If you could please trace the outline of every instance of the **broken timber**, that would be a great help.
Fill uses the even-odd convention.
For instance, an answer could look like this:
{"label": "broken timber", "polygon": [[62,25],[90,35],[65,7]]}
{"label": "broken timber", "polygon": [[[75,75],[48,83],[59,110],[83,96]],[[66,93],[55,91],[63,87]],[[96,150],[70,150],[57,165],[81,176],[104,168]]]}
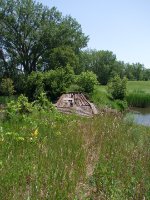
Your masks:
{"label": "broken timber", "polygon": [[73,113],[85,116],[93,116],[94,114],[98,114],[98,112],[94,104],[89,102],[86,98],[82,93],[69,93],[67,94],[63,94],[58,100],[56,104],[57,109],[62,112],[67,113]]}

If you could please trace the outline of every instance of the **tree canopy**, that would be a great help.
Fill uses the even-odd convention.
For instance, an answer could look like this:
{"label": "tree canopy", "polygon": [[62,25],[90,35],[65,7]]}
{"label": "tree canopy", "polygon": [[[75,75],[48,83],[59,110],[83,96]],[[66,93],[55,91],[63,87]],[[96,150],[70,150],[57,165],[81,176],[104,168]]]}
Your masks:
{"label": "tree canopy", "polygon": [[1,0],[0,7],[0,48],[1,46],[0,55],[1,61],[5,67],[5,73],[10,74],[14,71],[22,71],[27,74],[29,74],[33,71],[42,70],[47,69],[46,66],[49,65],[48,69],[51,68],[51,62],[49,58],[54,53],[54,49],[59,48],[66,46],[68,46],[63,49],[69,48],[74,54],[78,54],[80,50],[87,45],[88,37],[83,34],[80,24],[74,19],[70,16],[64,16],[53,6],[50,10],[48,7],[44,7],[43,5],[32,0]]}

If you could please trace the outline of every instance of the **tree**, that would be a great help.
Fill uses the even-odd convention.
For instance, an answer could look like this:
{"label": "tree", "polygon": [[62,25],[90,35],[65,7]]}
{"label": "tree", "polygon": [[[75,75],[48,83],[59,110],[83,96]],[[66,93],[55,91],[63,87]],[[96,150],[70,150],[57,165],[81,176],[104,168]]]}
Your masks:
{"label": "tree", "polygon": [[43,7],[42,4],[36,2],[32,0],[1,0],[0,5],[0,45],[2,48],[2,52],[6,54],[3,58],[8,75],[10,70],[20,70],[29,75],[32,71],[43,70],[49,63],[48,56],[52,53],[54,48],[66,45],[72,47],[72,48],[76,55],[80,50],[82,48],[86,46],[88,39],[82,32],[81,26],[74,19],[69,16],[64,18],[61,13],[54,8],[48,9],[47,7]]}
{"label": "tree", "polygon": [[110,51],[104,51],[88,50],[89,51],[82,52],[81,59],[82,59],[81,64],[83,68],[86,68],[86,70],[92,70],[97,76],[98,80],[101,84],[106,85],[111,77],[112,72],[115,65],[114,64],[116,60],[116,56]]}
{"label": "tree", "polygon": [[65,68],[68,65],[73,66],[71,67],[75,70],[73,71],[77,71],[79,64],[79,60],[78,56],[77,56],[72,48],[73,47],[67,46],[61,46],[54,48],[48,58],[47,62],[48,64],[45,69],[47,70],[50,69],[55,69],[61,67]]}
{"label": "tree", "polygon": [[109,82],[108,87],[108,92],[112,97],[114,99],[124,100],[124,99],[126,95],[126,92],[127,88],[126,90],[127,79],[125,78],[121,79],[118,75],[116,76]]}

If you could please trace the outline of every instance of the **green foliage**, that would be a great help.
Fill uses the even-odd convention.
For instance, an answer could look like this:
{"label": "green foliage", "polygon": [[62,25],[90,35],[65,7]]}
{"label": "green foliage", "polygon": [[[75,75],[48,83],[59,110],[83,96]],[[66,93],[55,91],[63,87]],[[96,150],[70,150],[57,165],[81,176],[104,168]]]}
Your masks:
{"label": "green foliage", "polygon": [[80,86],[76,84],[71,84],[66,90],[67,93],[72,92],[81,92],[82,90]]}
{"label": "green foliage", "polygon": [[[51,61],[49,57],[53,58],[54,63],[58,64],[59,60],[61,65],[65,62],[72,64],[69,60],[70,54],[76,61],[76,55],[80,50],[82,48],[86,46],[88,39],[82,32],[81,26],[79,25],[77,21],[70,16],[63,17],[61,13],[57,9],[53,7],[50,9],[37,2],[33,0],[25,1],[21,0],[15,1],[17,0],[1,0],[0,21],[0,31],[1,39],[0,41],[3,47],[2,52],[5,52],[5,56],[3,56],[2,61],[5,65],[5,71],[10,74],[13,70],[13,72],[18,73],[19,69],[25,73],[25,74],[29,74],[33,71],[42,70],[47,70],[47,66],[51,67],[50,66]],[[55,55],[58,56],[58,52],[61,52],[58,61],[55,59]],[[7,56],[8,59],[4,58]]]}
{"label": "green foliage", "polygon": [[9,96],[13,95],[15,91],[14,89],[14,85],[13,81],[9,78],[3,78],[1,82],[0,88],[0,92],[4,95]]}
{"label": "green foliage", "polygon": [[26,90],[27,80],[27,76],[25,74],[21,73],[22,74],[16,74],[12,76],[14,83],[15,93],[20,94],[24,94]]}
{"label": "green foliage", "polygon": [[53,105],[48,99],[45,93],[42,93],[38,96],[37,101],[36,99],[33,103],[34,107],[35,107],[39,110],[55,111],[56,111],[54,106]]}
{"label": "green foliage", "polygon": [[82,89],[80,90],[87,93],[89,93],[93,92],[94,88],[95,85],[98,84],[96,73],[95,75],[94,73],[90,71],[85,71],[87,72],[82,72],[81,74],[77,76],[77,82],[78,86]]}
{"label": "green foliage", "polygon": [[107,86],[96,86],[94,89],[93,93],[89,95],[91,96],[90,97],[91,101],[95,103],[95,105],[96,105],[101,109],[106,109],[106,110],[110,108],[113,109],[120,111],[123,111],[127,109],[128,107],[127,103],[124,99],[124,101],[120,100],[115,100],[111,98],[110,97],[107,92],[106,87]]}
{"label": "green foliage", "polygon": [[43,84],[44,77],[44,73],[40,72],[32,72],[28,77],[26,87],[26,94],[30,100],[34,100],[38,98],[39,95],[43,92],[44,92],[44,82]]}
{"label": "green foliage", "polygon": [[125,78],[122,79],[118,76],[116,76],[112,79],[111,80],[108,85],[108,92],[112,97],[114,99],[118,99],[123,100],[125,98],[126,94],[126,89],[127,91],[126,87],[127,83],[127,79]]}
{"label": "green foliage", "polygon": [[121,67],[115,67],[116,57],[117,56],[112,53],[114,52],[108,51],[102,51],[90,50],[88,51],[82,52],[80,59],[81,59],[81,64],[84,70],[84,68],[91,71],[92,70],[97,76],[99,83],[103,84],[101,85],[106,85],[111,77],[112,77],[112,73],[116,72],[116,69],[118,69]]}
{"label": "green foliage", "polygon": [[47,72],[32,72],[28,77],[26,93],[30,100],[34,100],[38,98],[40,94],[44,92],[48,97],[52,100],[56,99],[59,95],[66,91],[70,84],[74,82],[74,72],[72,68],[68,64],[66,67],[62,68],[58,68],[54,70],[51,70]]}
{"label": "green foliage", "polygon": [[119,99],[115,100],[115,104],[118,106],[118,110],[123,111],[127,109],[128,108],[128,104],[127,101],[123,100],[125,101],[121,100],[117,100]]}
{"label": "green foliage", "polygon": [[49,57],[49,65],[46,67],[49,69],[54,69],[62,67],[67,67],[65,66],[70,65],[74,70],[78,70],[77,69],[79,65],[79,61],[78,57],[73,50],[73,48],[69,46],[59,46],[61,47],[54,48],[52,51],[52,52]]}
{"label": "green foliage", "polygon": [[70,84],[74,82],[74,72],[72,68],[68,65],[64,68],[58,68],[55,70],[51,70],[45,73],[44,78],[44,80],[45,90],[47,94],[52,100],[57,98],[59,96],[66,91],[66,90],[70,85]]}
{"label": "green foliage", "polygon": [[19,96],[17,101],[13,101],[13,100],[8,103],[7,102],[6,113],[8,118],[13,118],[13,117],[17,118],[18,116],[18,114],[27,114],[32,112],[33,111],[33,107],[32,103],[30,103],[28,102],[28,98],[23,95],[21,95]]}
{"label": "green foliage", "polygon": [[46,95],[45,93],[41,93],[37,98],[37,100],[36,100],[31,103],[29,102],[27,97],[23,95],[20,95],[17,100],[13,100],[7,103],[6,109],[6,113],[8,118],[16,118],[20,116],[20,115],[29,114],[38,111],[42,110],[45,111],[52,112],[50,111],[56,112],[56,110],[52,103],[48,100]]}

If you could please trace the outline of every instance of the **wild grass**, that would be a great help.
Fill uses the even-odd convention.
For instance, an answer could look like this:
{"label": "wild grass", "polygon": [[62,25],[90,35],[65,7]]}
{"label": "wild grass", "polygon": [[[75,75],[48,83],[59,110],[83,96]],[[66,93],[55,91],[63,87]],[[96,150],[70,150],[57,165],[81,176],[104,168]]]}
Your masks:
{"label": "wild grass", "polygon": [[135,125],[131,123],[127,123],[122,121],[122,116],[107,113],[102,113],[101,116],[96,117],[89,125],[86,124],[89,130],[92,122],[93,133],[95,132],[95,146],[98,145],[98,150],[99,158],[95,166],[94,170],[93,175],[89,177],[89,186],[91,189],[90,199],[113,199],[117,200],[136,199],[149,199],[150,197],[150,158],[150,128]]}
{"label": "wild grass", "polygon": [[72,117],[69,118],[59,114],[54,114],[39,112],[40,113],[35,113],[29,116],[22,116],[14,118],[4,122],[0,121],[0,174],[0,199],[2,200],[11,199],[9,200],[24,199],[75,199],[75,190],[77,183],[83,176],[84,179],[85,169],[85,155],[82,144],[82,138],[77,129],[77,123],[76,118]]}
{"label": "wild grass", "polygon": [[127,106],[126,102],[125,102],[118,100],[114,100],[108,95],[107,91],[106,86],[96,86],[92,94],[90,100],[91,98],[91,102],[92,100],[98,107],[103,109],[104,108],[110,108],[122,111],[123,110],[126,108],[127,108]]}
{"label": "wild grass", "polygon": [[12,119],[0,121],[0,200],[45,199],[60,200],[99,199],[149,199],[150,193],[150,129],[145,127],[135,125],[131,123],[124,122],[120,113],[102,113],[92,118],[83,118],[70,115],[63,115],[56,112],[53,113],[49,112],[42,111],[27,115],[17,116]]}

